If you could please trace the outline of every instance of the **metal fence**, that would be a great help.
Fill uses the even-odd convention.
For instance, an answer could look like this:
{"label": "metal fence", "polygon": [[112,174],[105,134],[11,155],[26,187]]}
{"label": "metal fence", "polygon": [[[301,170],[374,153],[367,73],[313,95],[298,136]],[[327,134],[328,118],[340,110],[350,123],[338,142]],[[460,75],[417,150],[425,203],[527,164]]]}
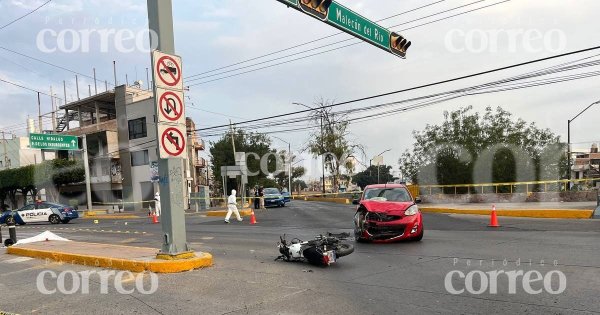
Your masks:
{"label": "metal fence", "polygon": [[475,193],[484,194],[489,193],[493,194],[504,193],[524,193],[528,194],[532,192],[556,192],[572,190],[587,190],[593,188],[598,183],[600,183],[600,178],[592,179],[559,180],[541,181],[517,182],[495,183],[465,184],[443,185],[419,185],[417,189],[419,195],[450,194],[471,194]]}

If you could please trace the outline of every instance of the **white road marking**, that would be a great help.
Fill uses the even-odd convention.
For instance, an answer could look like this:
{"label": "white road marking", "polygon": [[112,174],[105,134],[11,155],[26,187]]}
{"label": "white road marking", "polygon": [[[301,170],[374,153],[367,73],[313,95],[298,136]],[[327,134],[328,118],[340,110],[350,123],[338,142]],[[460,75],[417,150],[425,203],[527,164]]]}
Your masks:
{"label": "white road marking", "polygon": [[4,263],[11,264],[23,262],[28,261],[33,259],[34,258],[26,257],[18,257],[16,258],[10,259],[2,262]]}

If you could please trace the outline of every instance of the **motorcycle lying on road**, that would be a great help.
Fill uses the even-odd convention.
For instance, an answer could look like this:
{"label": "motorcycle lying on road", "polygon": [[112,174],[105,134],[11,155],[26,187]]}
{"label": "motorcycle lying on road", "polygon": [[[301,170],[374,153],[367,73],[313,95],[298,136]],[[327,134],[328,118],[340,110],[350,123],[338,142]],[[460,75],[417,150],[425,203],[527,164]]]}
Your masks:
{"label": "motorcycle lying on road", "polygon": [[354,250],[354,246],[350,244],[341,241],[346,240],[350,235],[349,233],[343,233],[337,234],[327,233],[327,235],[318,235],[313,240],[307,241],[303,241],[297,238],[292,239],[288,244],[284,236],[280,236],[280,241],[278,244],[278,248],[281,255],[276,258],[275,261],[279,260],[292,261],[307,261],[312,264],[318,266],[328,266],[332,263],[336,262],[338,258],[351,254]]}

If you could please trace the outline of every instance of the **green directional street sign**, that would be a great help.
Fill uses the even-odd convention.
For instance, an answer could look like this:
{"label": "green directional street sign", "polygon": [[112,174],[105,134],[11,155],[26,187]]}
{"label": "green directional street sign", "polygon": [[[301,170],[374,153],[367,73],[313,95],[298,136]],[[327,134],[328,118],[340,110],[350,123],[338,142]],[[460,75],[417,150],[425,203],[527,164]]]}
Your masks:
{"label": "green directional street sign", "polygon": [[336,2],[331,0],[276,0],[309,15],[371,44],[388,52],[404,58],[406,55],[406,51],[412,43],[399,34],[391,31],[366,18],[359,14]]}
{"label": "green directional street sign", "polygon": [[78,141],[78,137],[69,135],[45,134],[37,134],[31,133],[29,137],[30,144],[30,148],[38,149],[55,150],[79,150]]}
{"label": "green directional street sign", "polygon": [[390,49],[390,31],[369,20],[347,8],[335,2],[332,2],[329,8],[328,21],[337,27],[358,37],[364,40],[366,40],[382,48],[386,49]]}

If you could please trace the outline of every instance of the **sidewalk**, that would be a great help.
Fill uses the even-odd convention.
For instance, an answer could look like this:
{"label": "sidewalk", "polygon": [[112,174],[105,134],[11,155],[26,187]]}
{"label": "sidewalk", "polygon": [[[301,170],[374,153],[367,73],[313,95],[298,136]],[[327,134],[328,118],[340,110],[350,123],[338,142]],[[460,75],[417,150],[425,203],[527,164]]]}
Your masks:
{"label": "sidewalk", "polygon": [[[543,218],[558,218],[581,219],[590,219],[596,207],[596,202],[529,202],[525,203],[495,203],[498,216],[526,217]],[[489,215],[494,204],[490,203],[466,203],[444,204],[436,204],[429,203],[418,205],[422,212],[439,213],[470,214]]]}
{"label": "sidewalk", "polygon": [[153,248],[127,246],[69,241],[46,241],[12,246],[6,249],[8,254],[43,259],[47,259],[70,264],[76,264],[94,267],[106,268],[138,272],[149,271],[159,273],[174,273],[212,266],[213,262],[212,255],[208,253],[196,252],[185,253],[177,257],[166,257],[162,259],[157,258],[158,250]]}

